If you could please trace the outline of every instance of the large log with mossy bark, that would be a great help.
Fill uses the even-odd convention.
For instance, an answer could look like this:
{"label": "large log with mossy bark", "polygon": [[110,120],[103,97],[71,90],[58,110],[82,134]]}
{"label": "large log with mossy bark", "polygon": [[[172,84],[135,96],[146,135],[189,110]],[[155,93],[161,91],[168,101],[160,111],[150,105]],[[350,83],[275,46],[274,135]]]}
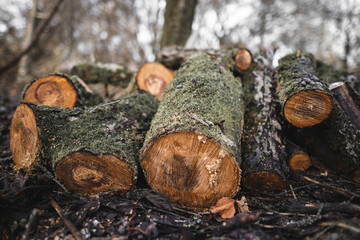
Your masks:
{"label": "large log with mossy bark", "polygon": [[110,84],[115,86],[126,87],[130,81],[134,74],[132,71],[125,67],[112,63],[82,63],[84,64],[74,65],[70,72],[73,75],[77,75],[84,80],[87,84],[98,84],[96,83]]}
{"label": "large log with mossy bark", "polygon": [[242,89],[241,82],[235,79],[232,74],[217,61],[205,54],[199,53],[192,56],[177,72],[174,79],[166,89],[158,110],[152,122],[151,127],[147,134],[140,158],[142,167],[149,185],[156,191],[166,196],[174,203],[188,208],[197,209],[205,208],[213,205],[222,197],[232,197],[238,192],[241,172],[239,166],[241,161],[239,144],[241,137],[243,122],[243,113],[244,107],[242,97]]}
{"label": "large log with mossy bark", "polygon": [[243,176],[243,184],[247,189],[268,190],[282,190],[286,188],[286,175],[288,171],[286,163],[287,158],[281,123],[278,112],[279,108],[275,93],[276,89],[275,70],[272,65],[273,55],[274,51],[269,51],[256,57],[255,62],[256,66],[252,72],[253,76],[252,81],[247,81],[244,86],[246,106],[245,111],[245,121],[242,142],[242,148],[243,160],[242,164]]}
{"label": "large log with mossy bark", "polygon": [[169,83],[174,77],[174,72],[163,65],[159,63],[155,62],[150,62],[152,63],[147,63],[142,66],[137,74],[136,78],[139,89],[146,91],[156,96],[160,101],[161,99],[166,87]]}
{"label": "large log with mossy bark", "polygon": [[278,94],[280,103],[282,107],[282,112],[287,121],[293,125],[300,128],[312,126],[322,122],[330,115],[333,107],[333,101],[328,89],[328,85],[316,76],[315,69],[315,60],[311,54],[302,53],[299,51],[296,53],[290,54],[280,59],[278,69]]}
{"label": "large log with mossy bark", "polygon": [[142,145],[146,131],[149,129],[151,120],[157,109],[158,101],[151,94],[137,94],[112,102],[86,109],[78,108],[69,109],[23,103],[18,106],[13,117],[10,130],[10,147],[16,167],[31,173],[41,171],[45,168],[53,172],[63,185],[71,192],[83,194],[93,194],[111,190],[129,190],[134,184],[137,177],[137,170],[138,152]]}
{"label": "large log with mossy bark", "polygon": [[37,79],[26,85],[22,93],[22,101],[41,105],[54,106],[66,108],[71,108],[83,106],[91,106],[96,105],[102,102],[103,100],[100,95],[94,92],[77,76],[72,76],[70,77],[64,74],[59,74],[57,73]]}

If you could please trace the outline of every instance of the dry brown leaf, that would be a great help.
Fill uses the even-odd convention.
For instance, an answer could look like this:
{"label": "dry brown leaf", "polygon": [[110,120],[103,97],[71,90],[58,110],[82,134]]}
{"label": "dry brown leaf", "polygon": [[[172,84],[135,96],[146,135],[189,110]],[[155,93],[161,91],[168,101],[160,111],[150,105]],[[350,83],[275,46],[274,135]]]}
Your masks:
{"label": "dry brown leaf", "polygon": [[243,196],[240,200],[236,200],[236,204],[240,213],[243,213],[250,212],[248,206],[248,204],[247,204],[245,196]]}
{"label": "dry brown leaf", "polygon": [[234,205],[235,200],[231,198],[227,197],[222,197],[224,198],[219,199],[216,205],[211,208],[211,213],[218,213],[220,214],[222,218],[226,219],[231,218],[234,216],[236,211]]}

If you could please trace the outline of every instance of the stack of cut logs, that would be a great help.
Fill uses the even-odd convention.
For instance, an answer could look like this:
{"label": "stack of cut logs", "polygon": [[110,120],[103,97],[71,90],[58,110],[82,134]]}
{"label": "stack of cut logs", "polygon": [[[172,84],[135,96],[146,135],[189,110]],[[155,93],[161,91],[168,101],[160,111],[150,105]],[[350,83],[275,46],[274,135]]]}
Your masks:
{"label": "stack of cut logs", "polygon": [[[299,52],[282,57],[276,70],[273,66],[273,56],[276,49],[270,48],[254,56],[246,49],[231,49],[225,52],[209,50],[204,51],[176,48],[165,48],[158,57],[158,62],[144,64],[136,75],[128,69],[114,64],[80,64],[71,70],[72,77],[62,74],[54,74],[36,80],[26,86],[22,95],[22,101],[15,111],[10,130],[10,146],[16,167],[29,173],[50,172],[59,184],[72,193],[88,195],[117,190],[127,191],[135,186],[140,165],[150,187],[169,198],[174,204],[193,209],[202,209],[212,206],[222,197],[233,197],[239,191],[240,183],[246,188],[261,190],[282,190],[287,188],[286,178],[289,170],[305,170],[313,164],[311,158],[321,159],[331,167],[360,183],[360,124],[359,97],[350,85],[354,83],[347,73],[337,71],[317,60],[310,54]],[[128,95],[108,102],[88,87],[81,78],[88,84],[99,83],[117,85],[127,89]],[[134,78],[138,87],[129,88]]]}

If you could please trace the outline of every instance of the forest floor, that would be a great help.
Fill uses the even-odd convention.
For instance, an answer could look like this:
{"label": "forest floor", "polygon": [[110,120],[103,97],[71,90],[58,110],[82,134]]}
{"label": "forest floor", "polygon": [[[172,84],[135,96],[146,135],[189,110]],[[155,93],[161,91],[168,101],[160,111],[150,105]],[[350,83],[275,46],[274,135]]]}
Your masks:
{"label": "forest floor", "polygon": [[272,192],[240,190],[235,199],[245,196],[250,210],[250,213],[237,213],[232,219],[224,220],[209,211],[201,213],[175,207],[164,197],[152,191],[148,186],[144,185],[145,180],[140,178],[140,184],[135,189],[127,193],[115,192],[86,197],[77,197],[64,192],[50,177],[41,174],[34,176],[15,171],[9,147],[9,129],[12,115],[16,106],[10,101],[0,101],[0,239],[72,239],[75,235],[80,236],[84,239],[191,239],[203,239],[207,238],[218,239],[360,239],[360,185],[339,176],[329,170],[319,169],[314,167],[305,172],[291,174],[288,179],[288,190]]}

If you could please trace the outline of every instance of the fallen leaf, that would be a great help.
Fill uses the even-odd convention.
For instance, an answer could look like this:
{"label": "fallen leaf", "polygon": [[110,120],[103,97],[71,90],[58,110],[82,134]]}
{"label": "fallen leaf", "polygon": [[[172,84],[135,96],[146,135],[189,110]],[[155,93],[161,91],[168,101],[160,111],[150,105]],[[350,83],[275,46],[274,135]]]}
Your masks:
{"label": "fallen leaf", "polygon": [[239,212],[242,213],[250,212],[248,206],[248,204],[247,204],[245,196],[243,196],[240,200],[236,200],[236,204]]}
{"label": "fallen leaf", "polygon": [[221,217],[225,219],[232,218],[235,214],[236,211],[234,205],[235,200],[231,198],[227,197],[222,197],[224,198],[219,199],[216,205],[211,208],[211,213],[219,213]]}

